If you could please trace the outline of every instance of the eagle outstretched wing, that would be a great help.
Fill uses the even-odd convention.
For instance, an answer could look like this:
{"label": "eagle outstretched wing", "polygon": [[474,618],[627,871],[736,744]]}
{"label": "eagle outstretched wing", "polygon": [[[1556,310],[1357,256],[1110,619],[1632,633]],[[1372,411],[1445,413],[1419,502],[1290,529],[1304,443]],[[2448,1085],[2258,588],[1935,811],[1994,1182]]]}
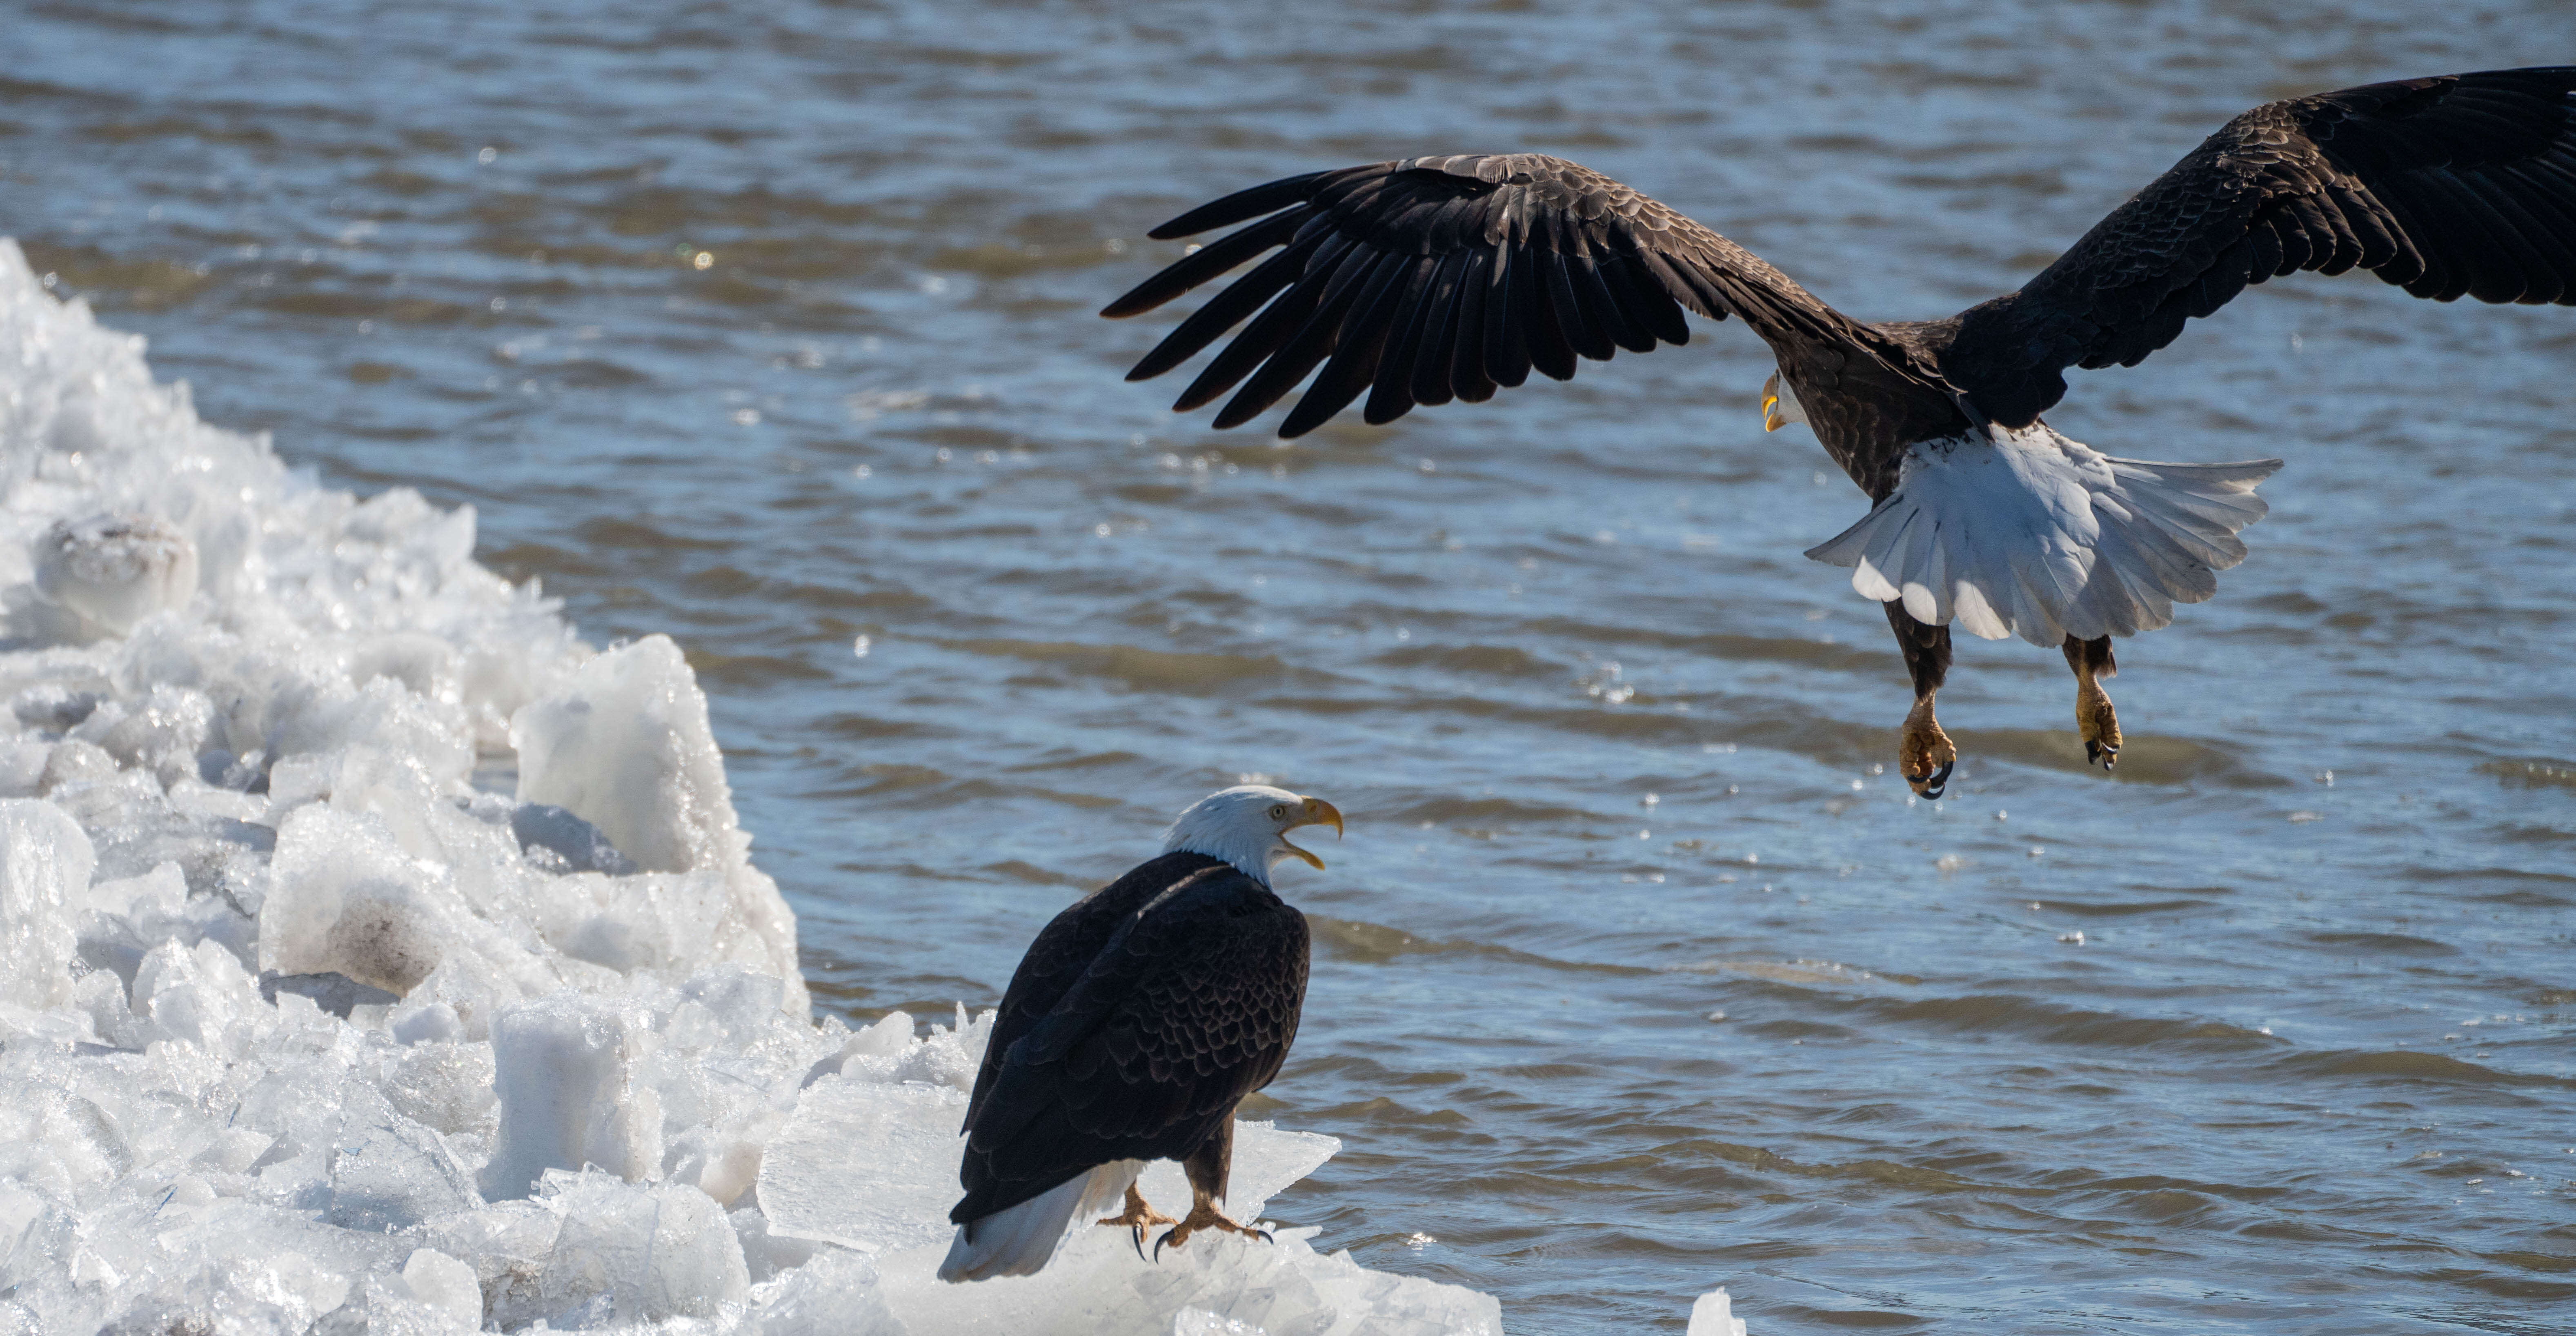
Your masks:
{"label": "eagle outstretched wing", "polygon": [[2134,365],[2178,336],[2188,319],[2209,315],[2252,283],[2302,270],[2336,274],[2363,267],[2416,296],[2451,302],[2464,294],[2489,303],[2576,303],[2576,66],[2482,72],[2381,83],[2267,104],[2237,117],[2099,224],[2019,291],[1970,308],[1940,362],[1943,373],[1994,420],[2023,427],[2064,395],[2063,369]]}
{"label": "eagle outstretched wing", "polygon": [[1161,375],[1251,320],[1175,402],[1185,412],[1242,385],[1214,420],[1219,429],[1241,424],[1275,403],[1322,363],[1322,371],[1280,427],[1281,437],[1301,436],[1367,392],[1366,421],[1386,423],[1421,405],[1481,401],[1537,372],[1559,380],[1573,376],[1577,357],[1599,360],[1688,341],[1685,310],[1716,319],[1737,315],[1776,347],[1880,342],[1756,256],[1643,194],[1572,162],[1532,153],[1414,158],[1291,177],[1228,195],[1151,230],[1155,239],[1177,238],[1257,218],[1256,222],[1185,256],[1103,309],[1110,318],[1144,313],[1275,248],[1282,248],[1190,315],[1128,374],[1131,381]]}
{"label": "eagle outstretched wing", "polygon": [[[1296,1033],[1308,970],[1309,936],[1304,915],[1232,866],[1196,855],[1166,855],[1129,875],[1194,859],[1138,908],[1103,916],[1113,929],[1069,981],[1060,966],[1015,978],[1003,1015],[1017,1033],[996,1032],[969,1108],[960,1181],[967,1191],[950,1216],[960,1224],[1019,1204],[1100,1164],[1125,1159],[1181,1158],[1195,1150],[1245,1095],[1264,1086],[1278,1073]],[[1025,979],[1033,994],[1061,984],[1061,994],[1042,1007],[1021,993]],[[1049,959],[1063,959],[1068,938]]]}

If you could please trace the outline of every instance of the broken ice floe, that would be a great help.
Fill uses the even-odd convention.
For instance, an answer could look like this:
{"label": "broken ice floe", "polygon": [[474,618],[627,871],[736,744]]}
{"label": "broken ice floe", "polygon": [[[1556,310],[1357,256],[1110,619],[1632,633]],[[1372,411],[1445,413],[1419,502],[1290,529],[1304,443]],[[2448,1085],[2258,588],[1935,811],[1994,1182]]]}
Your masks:
{"label": "broken ice floe", "polygon": [[[1053,1264],[1035,1277],[953,1286],[934,1277],[951,1239],[944,1212],[956,1197],[957,1128],[967,1102],[960,1086],[860,1079],[824,1080],[810,1089],[769,1147],[758,1182],[769,1235],[839,1244],[873,1256],[891,1303],[917,1328],[968,1327],[1034,1333],[1116,1331],[1498,1331],[1498,1313],[1489,1297],[1425,1281],[1363,1271],[1349,1257],[1322,1258],[1311,1249],[1312,1229],[1281,1230],[1269,1246],[1209,1233],[1149,1264],[1136,1256],[1127,1231],[1078,1225]],[[1270,1197],[1320,1166],[1339,1146],[1332,1138],[1277,1130],[1264,1122],[1239,1124],[1228,1208],[1241,1219],[1255,1220]],[[1177,1212],[1190,1193],[1179,1166],[1162,1161],[1149,1167],[1138,1184],[1149,1200]],[[853,1195],[845,1188],[860,1166],[871,1166],[871,1192]],[[979,1048],[983,1035],[969,1031],[957,1051]]]}
{"label": "broken ice floe", "polygon": [[[1275,1247],[1208,1235],[1148,1266],[1115,1230],[1081,1227],[1042,1276],[961,1287],[931,1279],[955,1189],[956,1121],[991,1021],[812,1023],[788,906],[750,860],[692,672],[667,639],[592,653],[531,586],[511,586],[473,563],[474,518],[399,489],[361,502],[284,468],[263,441],[201,424],[183,387],[152,383],[140,344],[45,294],[13,244],[0,239],[0,776],[0,1332],[445,1333],[532,1328],[802,1334],[978,1330],[1328,1333],[1498,1331],[1490,1296],[1365,1270],[1285,1229]],[[1247,1125],[1238,1144],[1236,1210],[1245,1213],[1323,1160],[1330,1140]],[[1161,1165],[1145,1187],[1171,1206],[1187,1202],[1177,1170]],[[515,793],[477,792],[474,775],[515,765]]]}

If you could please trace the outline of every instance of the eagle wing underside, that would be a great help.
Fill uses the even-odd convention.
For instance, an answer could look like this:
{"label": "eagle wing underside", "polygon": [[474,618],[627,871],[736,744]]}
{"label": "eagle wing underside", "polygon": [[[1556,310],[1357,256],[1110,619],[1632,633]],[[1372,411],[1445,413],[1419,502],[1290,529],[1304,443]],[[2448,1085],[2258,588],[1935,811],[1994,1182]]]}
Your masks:
{"label": "eagle wing underside", "polygon": [[1218,199],[1151,231],[1163,240],[1257,219],[1152,276],[1102,311],[1117,318],[1148,311],[1277,247],[1277,251],[1189,316],[1129,373],[1131,381],[1159,376],[1243,326],[1174,405],[1186,412],[1235,391],[1214,422],[1221,429],[1250,420],[1322,368],[1279,430],[1283,438],[1303,435],[1366,393],[1365,420],[1383,424],[1421,405],[1481,401],[1537,372],[1559,380],[1572,377],[1578,362],[1687,342],[1685,313],[1742,319],[1787,359],[1800,349],[1831,349],[1835,359],[1878,355],[1876,332],[1842,316],[1742,247],[1637,191],[1572,162],[1533,153],[1413,158],[1287,178]]}

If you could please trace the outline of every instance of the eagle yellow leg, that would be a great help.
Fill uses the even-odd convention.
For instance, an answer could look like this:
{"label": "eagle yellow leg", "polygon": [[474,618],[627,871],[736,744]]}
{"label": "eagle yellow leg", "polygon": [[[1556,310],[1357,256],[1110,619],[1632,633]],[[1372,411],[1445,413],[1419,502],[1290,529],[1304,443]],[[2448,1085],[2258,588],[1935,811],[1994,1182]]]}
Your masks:
{"label": "eagle yellow leg", "polygon": [[1224,1195],[1229,1172],[1234,1120],[1230,1113],[1200,1147],[1181,1161],[1193,1191],[1193,1206],[1188,1216],[1156,1241],[1156,1259],[1165,1246],[1182,1247],[1194,1233],[1207,1228],[1273,1242],[1269,1232],[1236,1224],[1220,1213],[1214,1203]]}
{"label": "eagle yellow leg", "polygon": [[1142,1242],[1148,1227],[1157,1224],[1179,1224],[1176,1220],[1153,1209],[1142,1196],[1137,1186],[1132,1183],[1126,1188],[1124,1209],[1121,1214],[1096,1220],[1096,1225],[1125,1227],[1131,1230],[1132,1240],[1141,1258],[1143,1254]]}
{"label": "eagle yellow leg", "polygon": [[1899,601],[1888,601],[1882,605],[1898,642],[1914,686],[1915,702],[1906,719],[1900,739],[1899,771],[1917,796],[1935,801],[1943,795],[1957,757],[1957,749],[1934,719],[1934,697],[1944,682],[1951,659],[1951,633],[1947,623],[1929,624],[1916,621]]}
{"label": "eagle yellow leg", "polygon": [[2116,675],[2117,669],[2108,636],[2092,641],[2080,641],[2069,635],[2061,648],[2079,683],[2075,711],[2079,734],[2085,743],[2088,763],[2098,762],[2107,772],[2113,769],[2123,741],[2113,704],[2097,680]]}
{"label": "eagle yellow leg", "polygon": [[1899,747],[1900,772],[1917,796],[1936,800],[1944,794],[1958,754],[1956,746],[1939,726],[1934,716],[1934,694],[1927,693],[1918,697],[1905,720]]}

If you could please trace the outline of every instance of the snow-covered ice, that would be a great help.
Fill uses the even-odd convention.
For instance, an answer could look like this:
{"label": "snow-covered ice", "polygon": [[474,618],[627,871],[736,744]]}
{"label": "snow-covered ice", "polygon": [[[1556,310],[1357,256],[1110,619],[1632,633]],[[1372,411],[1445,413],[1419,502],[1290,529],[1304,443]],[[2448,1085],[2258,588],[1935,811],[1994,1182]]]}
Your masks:
{"label": "snow-covered ice", "polygon": [[[530,1328],[779,1333],[1136,1331],[1312,1333],[1500,1331],[1491,1296],[1368,1270],[1288,1229],[1271,1246],[1211,1235],[1148,1265],[1117,1230],[1081,1228],[1041,1276],[964,1286],[938,1284],[962,1106],[991,1016],[921,1027],[899,1014],[857,1031],[811,1017],[789,907],[749,857],[693,673],[666,638],[594,652],[532,585],[512,586],[473,563],[474,513],[438,510],[407,489],[360,500],[283,466],[265,441],[201,424],[184,386],[153,383],[141,345],[44,292],[14,244],[0,238],[0,800],[0,1332],[443,1333]],[[1330,1156],[1332,1140],[1247,1123],[1238,1142],[1236,1212],[1246,1214]],[[1168,1164],[1144,1185],[1167,1205],[1188,1197]],[[516,774],[512,793],[479,790],[476,776]]]}
{"label": "snow-covered ice", "polygon": [[[1498,1331],[1499,1315],[1492,1298],[1471,1291],[1361,1269],[1346,1256],[1325,1257],[1311,1250],[1312,1229],[1279,1230],[1273,1245],[1208,1234],[1150,1264],[1138,1258],[1124,1229],[1077,1229],[1050,1266],[1036,1276],[953,1286],[934,1275],[951,1242],[944,1210],[955,1200],[955,1130],[965,1110],[969,1072],[953,1083],[888,1083],[851,1073],[847,1064],[841,1079],[816,1083],[772,1142],[760,1172],[759,1191],[770,1236],[833,1243],[868,1253],[876,1260],[889,1301],[918,1329],[971,1329],[1025,1333],[1205,1331],[1325,1332]],[[1234,1155],[1229,1210],[1253,1220],[1269,1198],[1323,1164],[1339,1147],[1334,1138],[1278,1130],[1266,1123],[1240,1123]],[[1190,1200],[1180,1167],[1158,1161],[1138,1183],[1149,1200],[1176,1211]],[[919,1051],[949,1050],[961,1057],[979,1050],[989,1021],[935,1034]],[[883,1165],[865,1196],[845,1190],[856,1165]]]}

